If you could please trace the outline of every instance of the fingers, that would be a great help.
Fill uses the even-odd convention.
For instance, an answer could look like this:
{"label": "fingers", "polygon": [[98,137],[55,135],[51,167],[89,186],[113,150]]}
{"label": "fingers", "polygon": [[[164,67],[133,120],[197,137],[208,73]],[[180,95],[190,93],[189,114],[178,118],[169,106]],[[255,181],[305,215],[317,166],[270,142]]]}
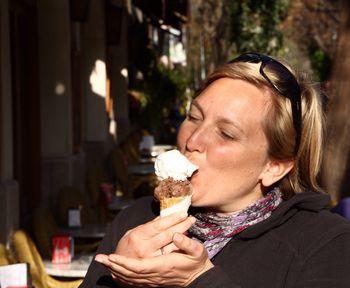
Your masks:
{"label": "fingers", "polygon": [[169,228],[158,233],[154,238],[155,242],[160,244],[162,247],[172,242],[173,237],[175,233],[181,233],[181,234],[187,231],[193,224],[195,220],[195,218],[191,216],[186,219],[186,220],[179,223],[170,227]]}
{"label": "fingers", "polygon": [[193,240],[180,233],[176,233],[173,237],[173,242],[176,246],[176,247],[184,252],[184,253],[194,257],[199,257],[203,255],[203,253],[207,253],[206,252],[202,244],[195,240]]}
{"label": "fingers", "polygon": [[185,287],[187,287],[189,283],[203,273],[204,273],[215,266],[213,264],[208,257],[208,253],[204,247],[200,242],[191,239],[182,234],[176,233],[173,238],[173,243],[185,254],[191,258],[192,262],[191,266],[193,270],[192,271],[192,275],[187,281]]}
{"label": "fingers", "polygon": [[117,282],[127,284],[127,287],[159,287],[160,282],[161,284],[160,278],[157,274],[159,273],[145,274],[137,273],[124,267],[121,265],[111,262],[110,263],[108,268],[110,271],[112,276]]}
{"label": "fingers", "polygon": [[169,244],[164,246],[163,249],[163,255],[168,254],[170,254],[172,252],[177,251],[179,250],[177,246],[173,243],[171,243]]}
{"label": "fingers", "polygon": [[120,240],[114,252],[116,254],[137,258],[153,257],[161,255],[161,248],[165,247],[163,253],[168,254],[173,251],[178,250],[174,244],[167,247],[171,242],[175,233],[183,233],[189,229],[195,221],[195,217],[189,216],[188,218],[187,213],[174,213],[174,214],[161,218],[157,218],[145,224],[136,227],[128,231]]}
{"label": "fingers", "polygon": [[139,259],[124,257],[120,255],[110,254],[107,258],[103,258],[103,263],[113,274],[119,278],[126,280],[127,279],[133,279],[134,281],[137,279],[148,279],[153,277],[157,277],[160,270],[164,265],[164,261],[156,257],[154,258],[149,258]]}
{"label": "fingers", "polygon": [[118,282],[124,283],[135,287],[139,286],[158,287],[165,285],[170,287],[185,287],[197,277],[214,266],[207,257],[204,247],[200,243],[185,236],[179,233],[174,235],[174,242],[179,249],[185,253],[171,253],[160,257],[140,258],[132,258],[114,254],[106,255],[100,254],[96,255],[95,260],[102,263],[110,272],[113,278]]}
{"label": "fingers", "polygon": [[[120,283],[123,283],[134,287],[138,285],[139,287],[138,282],[145,284],[144,280],[140,282],[140,274],[136,273],[135,272],[125,268],[122,266],[116,263],[116,259],[118,259],[112,253],[111,255],[97,254],[94,260],[104,265],[110,272],[113,279]],[[129,281],[132,280],[132,282]]]}
{"label": "fingers", "polygon": [[160,216],[156,216],[158,217],[154,218],[151,222],[157,221],[159,218],[160,220]]}
{"label": "fingers", "polygon": [[[159,249],[171,243],[174,233],[183,233],[189,229],[194,222],[194,218],[192,216],[188,217],[186,213],[175,213],[166,217],[157,219],[137,227],[127,232],[118,245],[115,251],[116,254],[133,257],[140,257],[159,256]],[[174,249],[169,249],[167,253],[172,251]]]}
{"label": "fingers", "polygon": [[182,222],[188,217],[188,214],[186,212],[183,212],[179,213],[175,213],[165,217],[159,218],[158,221],[154,221],[150,226],[150,233],[153,233],[152,237],[153,236],[163,231],[168,229],[173,226]]}
{"label": "fingers", "polygon": [[124,257],[120,255],[111,254],[108,258],[111,264],[111,267],[115,268],[115,271],[129,276],[136,277],[141,274],[150,276],[150,275],[154,273],[148,270],[150,269],[146,268],[152,266],[146,263],[151,262],[153,266],[158,266],[156,262],[160,263],[161,261],[159,259],[155,258],[151,258],[137,259]]}
{"label": "fingers", "polygon": [[147,240],[152,238],[157,235],[161,232],[168,229],[173,226],[184,221],[187,217],[187,213],[175,213],[173,214],[162,218],[158,217],[153,220],[149,222],[139,226],[129,231],[128,231],[126,235],[131,234],[137,234],[138,239],[141,240]]}
{"label": "fingers", "polygon": [[102,254],[98,254],[96,255],[94,260],[98,262],[103,264],[104,262],[108,261],[108,255]]}

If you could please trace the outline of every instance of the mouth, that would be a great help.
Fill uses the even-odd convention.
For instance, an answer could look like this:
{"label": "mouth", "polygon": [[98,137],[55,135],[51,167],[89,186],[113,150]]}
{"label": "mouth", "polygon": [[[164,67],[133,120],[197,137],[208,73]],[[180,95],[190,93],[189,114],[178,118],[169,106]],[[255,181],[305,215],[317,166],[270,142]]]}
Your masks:
{"label": "mouth", "polygon": [[199,169],[197,169],[197,170],[193,172],[193,173],[189,179],[190,181],[199,173]]}

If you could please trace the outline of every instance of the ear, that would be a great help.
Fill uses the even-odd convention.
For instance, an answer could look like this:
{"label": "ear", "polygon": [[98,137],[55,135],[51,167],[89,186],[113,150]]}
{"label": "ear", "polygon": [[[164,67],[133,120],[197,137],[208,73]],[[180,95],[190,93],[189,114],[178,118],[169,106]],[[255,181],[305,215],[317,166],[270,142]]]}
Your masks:
{"label": "ear", "polygon": [[285,176],[294,166],[294,161],[292,160],[269,160],[264,171],[261,175],[261,182],[263,186],[268,187],[277,182]]}

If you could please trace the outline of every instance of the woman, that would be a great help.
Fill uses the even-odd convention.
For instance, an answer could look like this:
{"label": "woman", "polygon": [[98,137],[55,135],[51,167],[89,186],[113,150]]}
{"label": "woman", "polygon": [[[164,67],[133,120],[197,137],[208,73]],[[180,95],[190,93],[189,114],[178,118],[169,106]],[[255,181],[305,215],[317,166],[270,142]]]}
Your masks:
{"label": "woman", "polygon": [[200,169],[190,178],[193,186],[192,206],[189,215],[174,214],[164,218],[156,218],[159,210],[151,197],[138,200],[135,206],[121,212],[111,225],[104,239],[81,287],[232,287],[349,287],[350,278],[350,226],[345,219],[327,212],[329,197],[322,193],[317,181],[317,176],[321,163],[324,121],[321,97],[315,86],[298,76],[287,66],[265,55],[249,52],[220,67],[209,76],[199,94],[193,101],[189,112],[178,133],[178,148]]}

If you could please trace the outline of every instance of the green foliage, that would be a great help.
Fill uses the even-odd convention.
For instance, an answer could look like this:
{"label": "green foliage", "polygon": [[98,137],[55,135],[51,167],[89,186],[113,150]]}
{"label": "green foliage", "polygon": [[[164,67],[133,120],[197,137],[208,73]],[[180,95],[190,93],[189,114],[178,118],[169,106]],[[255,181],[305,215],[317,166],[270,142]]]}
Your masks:
{"label": "green foliage", "polygon": [[331,70],[332,62],[331,58],[322,50],[314,43],[310,43],[308,51],[310,62],[311,60],[311,65],[316,77],[317,77],[320,82],[324,82],[324,81],[329,79]]}
{"label": "green foliage", "polygon": [[167,110],[172,107],[175,103],[177,99],[183,97],[186,86],[186,82],[180,70],[172,69],[165,67],[162,65],[156,65],[149,73],[146,77],[144,83],[143,87],[144,92],[150,96],[149,99],[151,105],[155,108],[165,107]]}
{"label": "green foliage", "polygon": [[286,17],[290,2],[290,0],[277,0],[273,1],[267,0],[247,0],[245,1],[230,1],[230,9],[232,22],[232,40],[236,47],[236,53],[255,51],[271,54],[276,54],[283,44],[283,32],[279,29],[279,25],[283,20]]}
{"label": "green foliage", "polygon": [[137,121],[140,123],[155,136],[157,140],[163,136],[170,133],[169,129],[169,119],[173,110],[184,111],[181,106],[185,101],[185,91],[188,84],[182,70],[176,69],[172,69],[165,67],[162,65],[154,65],[145,76],[144,80],[139,88],[142,92],[141,103],[141,108],[139,112]]}

